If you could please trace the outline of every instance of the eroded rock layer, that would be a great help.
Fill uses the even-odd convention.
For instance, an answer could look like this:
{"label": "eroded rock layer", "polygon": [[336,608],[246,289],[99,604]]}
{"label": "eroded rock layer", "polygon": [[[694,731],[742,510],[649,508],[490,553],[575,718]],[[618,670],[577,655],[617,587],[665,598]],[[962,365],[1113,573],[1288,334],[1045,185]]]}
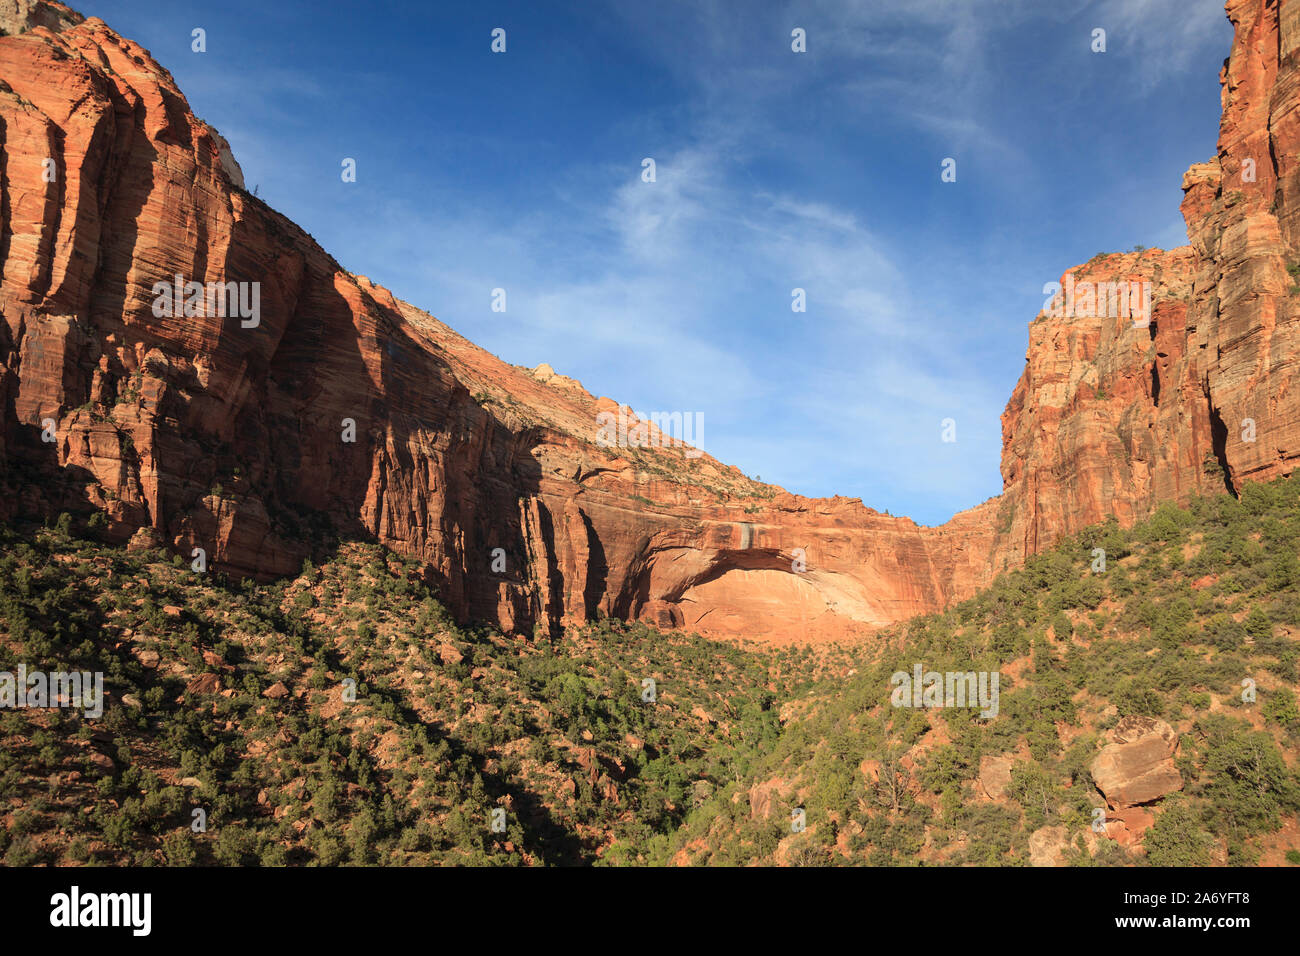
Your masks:
{"label": "eroded rock layer", "polygon": [[[682,447],[608,447],[599,440],[598,415],[621,409],[544,366],[532,371],[503,363],[366,278],[345,271],[298,227],[248,193],[227,142],[193,114],[169,73],[138,45],[52,1],[0,0],[0,381],[4,506],[11,516],[101,510],[111,537],[126,541],[142,529],[186,558],[202,547],[213,570],[266,576],[291,573],[333,533],[364,535],[421,560],[454,612],[517,632],[547,631],[607,614],[720,635],[784,641],[848,637],[958,600],[1061,536],[1114,515],[1127,524],[1168,500],[1291,471],[1300,449],[1295,363],[1296,134],[1293,49],[1300,41],[1300,13],[1259,0],[1229,3],[1237,38],[1223,76],[1224,118],[1217,159],[1192,167],[1184,181],[1190,247],[1103,257],[1070,271],[1072,283],[1149,282],[1152,295],[1147,323],[1096,306],[1040,316],[1030,327],[1027,365],[1004,414],[1003,494],[932,529],[876,512],[854,499],[802,499]],[[182,282],[258,285],[258,324],[212,309],[159,315],[157,284]]]}

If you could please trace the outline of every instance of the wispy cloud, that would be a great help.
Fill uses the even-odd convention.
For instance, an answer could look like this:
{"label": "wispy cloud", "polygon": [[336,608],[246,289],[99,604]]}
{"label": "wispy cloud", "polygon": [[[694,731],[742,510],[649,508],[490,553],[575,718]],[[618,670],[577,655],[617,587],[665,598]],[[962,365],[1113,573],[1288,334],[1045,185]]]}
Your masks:
{"label": "wispy cloud", "polygon": [[[846,209],[757,188],[739,174],[732,159],[704,149],[689,148],[660,158],[656,183],[645,183],[636,167],[605,178],[603,192],[588,193],[577,207],[547,217],[503,219],[467,208],[432,231],[420,228],[420,215],[399,205],[388,209],[368,241],[413,264],[393,285],[409,300],[438,303],[438,316],[480,344],[521,365],[546,361],[594,390],[641,408],[702,412],[708,422],[704,446],[724,460],[807,493],[861,493],[862,487],[892,484],[937,496],[939,509],[971,505],[969,472],[983,470],[987,489],[996,490],[996,420],[1005,396],[983,384],[981,367],[963,358],[959,338],[937,333],[885,241]],[[963,419],[963,444],[956,448],[940,444],[940,420],[955,414]],[[510,304],[505,315],[488,311],[490,289],[506,287]],[[581,256],[587,278],[577,281],[555,259]],[[798,286],[807,294],[807,312],[791,311],[791,291]],[[605,230],[556,226],[565,222],[606,224]],[[846,471],[860,476],[850,487],[835,483]]]}
{"label": "wispy cloud", "polygon": [[1108,50],[1114,49],[1135,57],[1139,82],[1148,90],[1158,84],[1179,76],[1195,65],[1204,63],[1209,48],[1222,55],[1221,42],[1226,30],[1223,4],[1216,2],[1189,2],[1185,0],[1104,0],[1095,9],[1096,26],[1106,29]]}

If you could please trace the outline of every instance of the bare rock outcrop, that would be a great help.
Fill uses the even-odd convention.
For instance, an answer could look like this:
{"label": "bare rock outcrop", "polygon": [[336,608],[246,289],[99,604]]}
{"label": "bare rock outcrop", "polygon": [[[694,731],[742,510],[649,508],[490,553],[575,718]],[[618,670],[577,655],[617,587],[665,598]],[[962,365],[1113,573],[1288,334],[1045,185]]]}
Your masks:
{"label": "bare rock outcrop", "polygon": [[1166,722],[1150,717],[1130,716],[1122,719],[1109,735],[1112,742],[1102,749],[1091,765],[1090,771],[1096,785],[1114,810],[1149,803],[1183,788],[1183,780],[1172,759],[1178,745],[1177,735]]}
{"label": "bare rock outcrop", "polygon": [[1070,845],[1067,827],[1061,825],[1043,827],[1031,833],[1028,839],[1030,862],[1034,867],[1061,866],[1065,864],[1064,854]]}
{"label": "bare rock outcrop", "polygon": [[1113,811],[1107,814],[1105,825],[1106,836],[1122,846],[1139,846],[1145,833],[1154,825],[1155,815],[1150,810],[1139,807],[1133,807]]}
{"label": "bare rock outcrop", "polygon": [[1011,771],[1015,761],[1013,755],[984,755],[981,759],[978,780],[982,792],[991,800],[999,800],[1003,798],[1011,782]]}

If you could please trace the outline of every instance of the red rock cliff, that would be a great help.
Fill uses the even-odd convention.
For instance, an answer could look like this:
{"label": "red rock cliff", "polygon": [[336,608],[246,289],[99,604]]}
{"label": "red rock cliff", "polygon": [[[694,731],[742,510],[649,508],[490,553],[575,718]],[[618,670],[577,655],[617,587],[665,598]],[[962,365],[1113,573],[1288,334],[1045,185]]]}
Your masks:
{"label": "red rock cliff", "polygon": [[[1229,4],[1238,37],[1226,72],[1219,160],[1190,171],[1185,186],[1191,248],[1107,257],[1072,271],[1083,281],[1149,280],[1154,294],[1149,326],[1116,317],[1042,316],[1031,326],[1027,367],[1003,417],[1005,494],[932,529],[875,512],[853,499],[801,499],[682,448],[602,446],[596,416],[619,407],[561,376],[506,365],[367,279],[346,272],[298,227],[249,194],[227,143],[192,113],[170,75],[136,44],[52,1],[0,0],[0,275],[0,459],[10,515],[101,509],[119,541],[144,529],[184,556],[203,547],[214,568],[238,574],[289,574],[333,532],[365,535],[423,561],[454,611],[517,631],[546,630],[608,614],[724,635],[783,640],[841,637],[946,605],[1057,538],[1113,514],[1129,522],[1170,498],[1291,470],[1295,460],[1294,315],[1288,277],[1295,219],[1286,212],[1295,183],[1289,36],[1293,16],[1261,1]],[[250,329],[235,315],[155,316],[155,282],[259,283],[260,323]],[[1231,182],[1244,158],[1256,158],[1257,180],[1238,189]],[[1256,421],[1256,442],[1234,442],[1244,417]]]}
{"label": "red rock cliff", "polygon": [[1236,32],[1231,54],[1221,73],[1223,113],[1217,158],[1192,167],[1183,179],[1183,211],[1192,245],[1172,251],[1106,256],[1073,270],[1077,277],[1104,281],[1144,276],[1155,286],[1153,314],[1147,329],[1116,318],[1038,318],[1031,326],[1026,369],[1004,413],[1003,496],[1012,514],[1013,536],[995,549],[1004,556],[1036,551],[1059,537],[1115,514],[1125,524],[1152,512],[1160,503],[1291,473],[1300,457],[1300,324],[1300,232],[1300,115],[1296,50],[1300,45],[1300,3],[1269,0],[1230,0],[1226,10]]}

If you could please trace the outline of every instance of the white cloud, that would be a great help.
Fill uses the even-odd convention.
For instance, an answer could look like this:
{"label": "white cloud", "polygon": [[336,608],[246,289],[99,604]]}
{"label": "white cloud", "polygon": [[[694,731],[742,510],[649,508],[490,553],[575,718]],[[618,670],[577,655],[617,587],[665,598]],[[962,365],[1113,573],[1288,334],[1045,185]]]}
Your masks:
{"label": "white cloud", "polygon": [[1232,37],[1221,0],[1105,0],[1096,9],[1096,26],[1106,29],[1108,51],[1115,50],[1138,57],[1137,76],[1146,89],[1205,62],[1208,46],[1217,51],[1224,50],[1223,41]]}

